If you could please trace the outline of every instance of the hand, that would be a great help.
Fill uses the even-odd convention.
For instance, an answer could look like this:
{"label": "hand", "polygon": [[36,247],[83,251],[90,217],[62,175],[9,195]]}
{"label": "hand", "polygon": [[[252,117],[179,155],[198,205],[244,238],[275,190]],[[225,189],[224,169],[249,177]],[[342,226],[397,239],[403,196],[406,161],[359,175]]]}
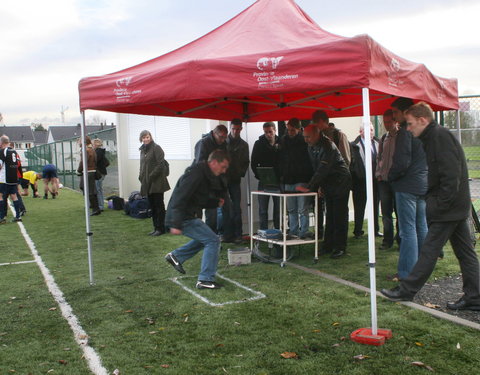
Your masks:
{"label": "hand", "polygon": [[294,189],[297,191],[304,193],[310,192],[311,191],[307,188],[302,186],[298,186]]}
{"label": "hand", "polygon": [[170,228],[170,233],[174,235],[180,235],[182,234],[182,230],[174,228]]}
{"label": "hand", "polygon": [[223,207],[223,206],[225,202],[226,201],[222,198],[219,198],[218,208],[219,207]]}

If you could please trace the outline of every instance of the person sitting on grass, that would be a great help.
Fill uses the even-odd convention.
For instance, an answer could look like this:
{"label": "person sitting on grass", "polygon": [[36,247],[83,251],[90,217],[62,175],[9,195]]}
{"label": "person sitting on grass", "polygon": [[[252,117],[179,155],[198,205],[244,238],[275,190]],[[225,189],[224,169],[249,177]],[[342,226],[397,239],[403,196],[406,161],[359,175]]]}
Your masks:
{"label": "person sitting on grass", "polygon": [[170,233],[177,235],[183,234],[193,240],[167,254],[164,259],[180,273],[185,273],[182,264],[203,249],[203,253],[200,271],[196,285],[196,289],[217,289],[222,286],[214,281],[217,269],[221,242],[217,234],[202,220],[202,209],[222,207],[225,199],[216,194],[215,186],[219,185],[220,176],[226,172],[230,162],[227,152],[223,150],[215,150],[209,156],[207,161],[202,161],[189,167],[178,181],[170,199],[166,216],[166,226],[170,228]]}

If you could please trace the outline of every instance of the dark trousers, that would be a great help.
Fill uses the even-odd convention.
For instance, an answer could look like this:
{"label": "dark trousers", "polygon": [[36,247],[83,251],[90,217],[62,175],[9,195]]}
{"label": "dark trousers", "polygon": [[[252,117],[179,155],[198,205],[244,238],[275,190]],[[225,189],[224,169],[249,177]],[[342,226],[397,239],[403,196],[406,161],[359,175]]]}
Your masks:
{"label": "dark trousers", "polygon": [[413,296],[422,288],[432,273],[437,261],[438,257],[441,253],[444,246],[449,239],[453,250],[459,262],[463,280],[463,291],[465,295],[465,300],[471,302],[480,303],[480,285],[479,262],[474,247],[467,219],[464,220],[451,222],[437,222],[429,223],[428,228],[428,232],[420,252],[418,260],[410,274],[401,282],[400,286],[401,290]]}
{"label": "dark trousers", "polygon": [[383,240],[383,244],[390,246],[392,246],[394,241],[394,229],[393,212],[396,212],[395,205],[395,194],[392,188],[390,183],[385,181],[378,181],[378,187],[381,209],[382,213],[383,233],[384,235]]}
{"label": "dark trousers", "polygon": [[[324,198],[319,196],[317,200],[317,221],[316,226],[318,234],[318,238],[322,240],[324,233],[324,222],[325,206],[325,202]],[[313,204],[315,204],[314,201]]]}
{"label": "dark trousers", "polygon": [[154,193],[147,196],[150,207],[152,211],[152,219],[153,225],[155,230],[165,234],[165,210],[164,197],[164,193]]}
{"label": "dark trousers", "polygon": [[223,214],[223,224],[224,236],[228,238],[237,238],[242,236],[243,232],[242,216],[241,205],[241,192],[240,183],[230,183],[228,186],[228,194],[230,199],[228,201],[226,200],[222,210]]}
{"label": "dark trousers", "polygon": [[[363,227],[364,218],[367,199],[366,183],[366,179],[361,179],[357,178],[352,175],[352,193],[354,208],[354,236],[360,236],[364,234]],[[374,215],[374,219],[375,233],[379,233],[379,202],[378,185],[376,181],[373,182]]]}
{"label": "dark trousers", "polygon": [[[279,197],[274,196],[270,197],[269,195],[258,195],[259,211],[260,225],[260,229],[265,230],[263,229],[268,229],[268,211],[269,201],[271,197],[273,201],[273,221],[275,230],[280,228],[280,201]],[[263,186],[259,181],[258,190],[263,192]]]}
{"label": "dark trousers", "polygon": [[327,252],[336,250],[345,251],[347,242],[348,230],[348,210],[349,189],[344,194],[333,196],[326,194],[325,199],[326,217],[323,250]]}

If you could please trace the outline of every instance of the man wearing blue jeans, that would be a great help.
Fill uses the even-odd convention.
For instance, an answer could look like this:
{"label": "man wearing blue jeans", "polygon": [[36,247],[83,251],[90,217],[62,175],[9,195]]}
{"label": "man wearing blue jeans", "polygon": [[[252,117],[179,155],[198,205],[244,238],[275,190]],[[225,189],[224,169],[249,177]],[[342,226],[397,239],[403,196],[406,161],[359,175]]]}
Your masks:
{"label": "man wearing blue jeans", "polygon": [[[296,191],[296,187],[307,187],[307,185],[313,175],[313,170],[310,161],[308,151],[308,146],[303,137],[300,120],[296,118],[291,118],[286,125],[287,133],[280,139],[280,169],[285,191]],[[311,197],[304,196],[287,197],[287,206],[288,216],[289,234],[300,237],[302,239],[310,239],[314,238],[314,234],[309,231],[309,209],[311,205]]]}
{"label": "man wearing blue jeans", "polygon": [[428,104],[421,102],[409,108],[405,114],[409,131],[422,142],[427,156],[428,164],[428,191],[426,197],[428,225],[428,233],[423,245],[418,261],[410,274],[396,288],[380,290],[382,294],[394,301],[410,301],[423,286],[432,273],[438,258],[446,242],[450,240],[453,251],[459,262],[463,281],[463,289],[464,295],[457,301],[447,303],[447,308],[454,310],[469,310],[480,311],[480,284],[479,265],[468,223],[468,219],[471,214],[471,200],[468,177],[468,170],[463,150],[455,136],[450,132],[436,123],[433,118],[433,112]]}
{"label": "man wearing blue jeans", "polygon": [[399,124],[395,142],[395,149],[392,160],[392,165],[388,174],[388,179],[395,193],[395,200],[398,218],[399,234],[401,240],[398,265],[398,279],[404,279],[411,272],[417,261],[420,249],[427,233],[427,228],[424,196],[427,191],[427,162],[421,141],[407,131],[407,126],[404,116],[404,111],[414,104],[410,98],[397,98],[391,105],[394,118]]}
{"label": "man wearing blue jeans", "polygon": [[169,202],[165,222],[171,233],[177,235],[183,234],[193,240],[167,254],[165,258],[179,273],[186,273],[182,264],[203,249],[201,268],[196,285],[197,289],[217,289],[222,286],[214,281],[216,273],[220,248],[220,240],[216,233],[206,224],[202,220],[202,208],[210,208],[223,207],[226,192],[220,193],[216,188],[221,184],[219,176],[225,173],[229,165],[229,157],[225,150],[215,150],[209,156],[207,161],[202,161],[189,167],[179,179]]}

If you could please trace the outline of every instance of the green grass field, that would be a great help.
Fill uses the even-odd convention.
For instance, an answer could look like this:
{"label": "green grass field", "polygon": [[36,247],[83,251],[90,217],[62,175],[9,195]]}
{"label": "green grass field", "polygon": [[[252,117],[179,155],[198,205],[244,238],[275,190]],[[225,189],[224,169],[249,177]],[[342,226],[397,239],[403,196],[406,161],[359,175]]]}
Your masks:
{"label": "green grass field", "polygon": [[[228,266],[226,245],[221,254],[219,273],[247,287],[265,294],[266,298],[248,301],[252,294],[227,281],[223,290],[196,292],[215,303],[242,302],[215,307],[208,305],[169,279],[179,276],[163,259],[166,253],[186,241],[184,237],[171,236],[151,237],[146,235],[151,229],[151,220],[135,220],[118,211],[109,210],[92,219],[93,242],[94,286],[89,285],[83,199],[78,193],[63,189],[57,200],[25,199],[28,211],[23,223],[42,258],[88,336],[88,343],[98,354],[109,375],[117,369],[124,375],[158,374],[201,375],[232,374],[243,375],[344,374],[421,374],[429,372],[427,368],[411,365],[415,360],[431,367],[437,374],[475,374],[479,367],[480,332],[437,319],[427,314],[382,299],[378,300],[379,327],[392,329],[394,337],[383,346],[377,347],[354,343],[347,338],[353,330],[370,325],[370,297],[364,293],[293,268],[253,261],[250,266]],[[59,308],[48,291],[40,271],[35,262],[0,266],[0,374],[91,374],[83,354]],[[302,247],[291,261],[368,286],[369,274],[365,265],[368,260],[366,239],[357,240],[350,238],[348,256],[335,261],[322,256],[317,264],[312,263],[313,251],[311,246]],[[0,226],[0,263],[27,261],[34,259],[16,224],[10,223]],[[398,253],[394,250],[377,253],[377,288],[395,286],[385,276],[395,272]],[[432,278],[459,273],[458,264],[450,249],[446,249],[445,259],[439,263]],[[184,264],[188,276],[179,280],[193,290],[199,266],[200,256]],[[282,358],[284,352],[296,353],[295,358]]]}

